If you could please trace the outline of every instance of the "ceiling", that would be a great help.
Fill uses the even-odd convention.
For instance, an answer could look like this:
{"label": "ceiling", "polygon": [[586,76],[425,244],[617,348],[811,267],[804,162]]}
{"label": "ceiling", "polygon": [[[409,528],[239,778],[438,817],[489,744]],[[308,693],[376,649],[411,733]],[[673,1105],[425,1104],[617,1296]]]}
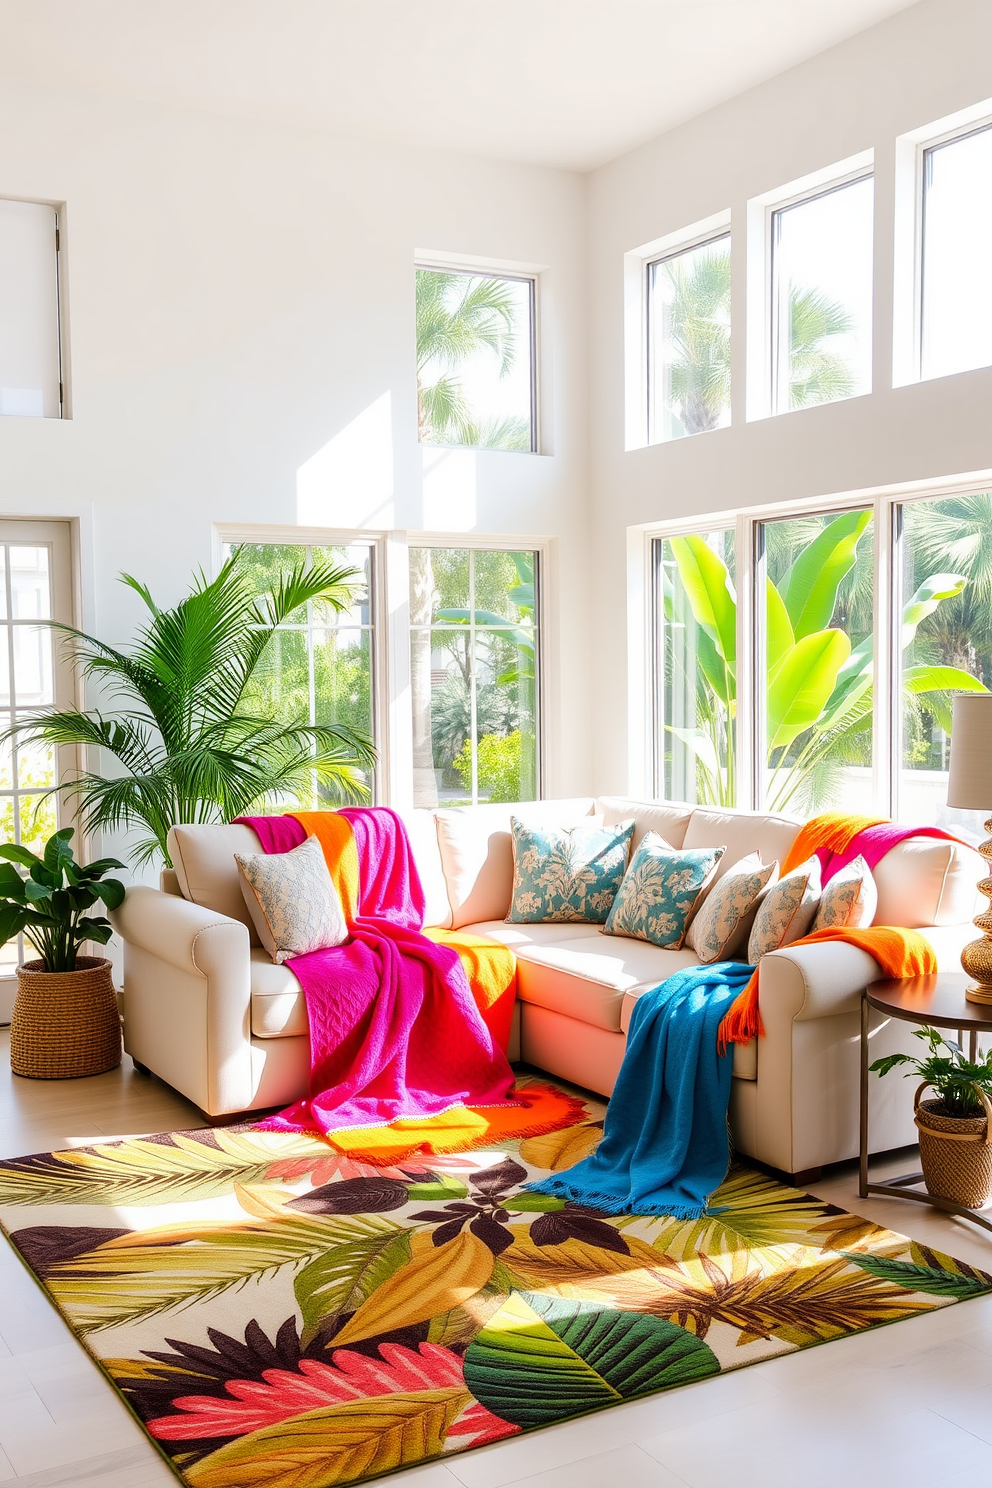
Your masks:
{"label": "ceiling", "polygon": [[0,0],[0,73],[40,82],[59,83],[233,116],[306,126],[343,134],[586,171],[901,10],[914,0]]}

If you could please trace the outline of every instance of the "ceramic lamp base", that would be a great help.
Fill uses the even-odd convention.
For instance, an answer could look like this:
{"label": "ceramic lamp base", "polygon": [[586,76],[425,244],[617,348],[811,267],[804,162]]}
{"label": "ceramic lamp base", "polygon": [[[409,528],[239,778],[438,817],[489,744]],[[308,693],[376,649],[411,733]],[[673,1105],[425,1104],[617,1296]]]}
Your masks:
{"label": "ceramic lamp base", "polygon": [[967,988],[965,992],[965,998],[968,1002],[992,1005],[992,986],[977,984]]}

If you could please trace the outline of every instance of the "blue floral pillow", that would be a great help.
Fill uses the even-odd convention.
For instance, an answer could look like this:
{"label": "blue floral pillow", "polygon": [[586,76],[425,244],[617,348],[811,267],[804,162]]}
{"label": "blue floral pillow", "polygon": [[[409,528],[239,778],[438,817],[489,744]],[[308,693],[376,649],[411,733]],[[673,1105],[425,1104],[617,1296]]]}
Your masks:
{"label": "blue floral pillow", "polygon": [[641,841],[617,894],[604,928],[604,933],[642,939],[663,947],[678,948],[682,946],[693,912],[713,877],[725,848],[674,849],[658,834],[648,830]]}
{"label": "blue floral pillow", "polygon": [[578,826],[570,830],[543,826],[527,826],[514,816],[512,820],[514,875],[511,905],[507,920],[512,923],[586,922],[604,924],[626,870],[634,824],[631,819],[612,826]]}

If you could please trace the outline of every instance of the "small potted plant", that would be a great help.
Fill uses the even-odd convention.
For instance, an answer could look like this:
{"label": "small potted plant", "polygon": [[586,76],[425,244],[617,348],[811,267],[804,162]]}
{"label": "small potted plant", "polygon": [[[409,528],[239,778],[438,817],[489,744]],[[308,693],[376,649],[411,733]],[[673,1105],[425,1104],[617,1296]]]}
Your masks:
{"label": "small potted plant", "polygon": [[[913,1031],[928,1045],[928,1053],[919,1060],[900,1052],[876,1060],[870,1068],[881,1076],[898,1066],[908,1065],[905,1075],[916,1074],[921,1080],[914,1099],[915,1119],[920,1138],[921,1167],[929,1194],[951,1200],[971,1209],[981,1209],[992,1195],[992,1048],[975,1062],[966,1059],[960,1046],[929,1025]],[[922,1091],[930,1086],[936,1095],[921,1101]]]}
{"label": "small potted plant", "polygon": [[0,884],[0,944],[21,933],[41,957],[17,967],[18,990],[11,1022],[11,1068],[14,1073],[35,1078],[73,1078],[101,1073],[119,1065],[121,1054],[120,1022],[109,959],[78,954],[83,942],[107,943],[113,931],[106,917],[87,913],[99,900],[110,910],[120,905],[126,892],[121,881],[104,875],[126,865],[109,857],[84,866],[75,862],[70,840],[74,829],[65,827],[49,839],[40,858],[23,846],[9,843],[0,847]]}

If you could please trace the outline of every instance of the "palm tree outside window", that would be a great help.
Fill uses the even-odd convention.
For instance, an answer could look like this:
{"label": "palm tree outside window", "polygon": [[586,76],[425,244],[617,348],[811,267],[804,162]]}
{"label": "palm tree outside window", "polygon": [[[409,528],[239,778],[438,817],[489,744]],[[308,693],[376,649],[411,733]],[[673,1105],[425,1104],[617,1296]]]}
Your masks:
{"label": "palm tree outside window", "polygon": [[416,268],[416,314],[418,430],[421,443],[529,452],[537,448],[535,408],[535,281],[529,277],[502,276],[420,267]]}

